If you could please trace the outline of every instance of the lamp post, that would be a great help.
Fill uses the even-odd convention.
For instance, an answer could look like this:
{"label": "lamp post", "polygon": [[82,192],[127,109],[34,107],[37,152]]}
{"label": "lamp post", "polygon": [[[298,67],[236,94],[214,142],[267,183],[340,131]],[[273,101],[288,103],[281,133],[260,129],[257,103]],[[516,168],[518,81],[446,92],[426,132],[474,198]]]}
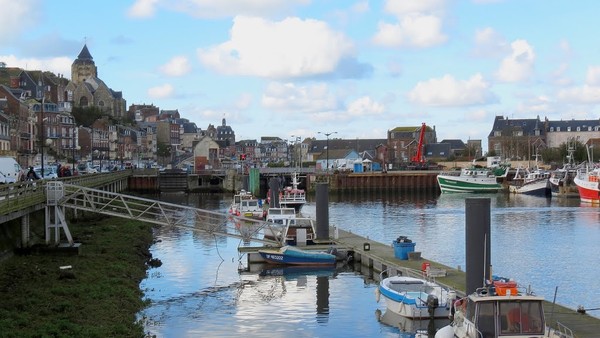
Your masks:
{"label": "lamp post", "polygon": [[302,167],[301,154],[301,148],[298,148],[298,144],[300,143],[301,138],[302,137],[298,136],[291,135],[292,138],[294,138],[292,142],[293,142],[294,160],[296,163],[296,167]]}
{"label": "lamp post", "polygon": [[318,132],[318,134],[322,134],[326,136],[326,169],[328,173],[329,171],[329,136],[333,134],[337,134],[337,132],[326,132],[328,133],[322,132]]}
{"label": "lamp post", "polygon": [[40,123],[41,127],[40,129],[41,133],[40,138],[41,158],[41,169],[42,175],[43,177],[44,169],[44,141],[45,143],[44,136],[44,114],[45,94],[43,88],[42,91],[42,99],[40,119]]}

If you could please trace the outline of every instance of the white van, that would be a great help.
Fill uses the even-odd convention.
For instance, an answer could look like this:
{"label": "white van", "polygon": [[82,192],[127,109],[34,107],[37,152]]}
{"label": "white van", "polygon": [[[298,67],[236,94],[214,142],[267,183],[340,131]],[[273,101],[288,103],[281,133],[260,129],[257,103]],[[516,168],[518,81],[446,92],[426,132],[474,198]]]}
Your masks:
{"label": "white van", "polygon": [[22,173],[22,168],[13,157],[8,157],[4,156],[0,158],[0,183],[5,184],[10,183],[14,183],[20,180]]}

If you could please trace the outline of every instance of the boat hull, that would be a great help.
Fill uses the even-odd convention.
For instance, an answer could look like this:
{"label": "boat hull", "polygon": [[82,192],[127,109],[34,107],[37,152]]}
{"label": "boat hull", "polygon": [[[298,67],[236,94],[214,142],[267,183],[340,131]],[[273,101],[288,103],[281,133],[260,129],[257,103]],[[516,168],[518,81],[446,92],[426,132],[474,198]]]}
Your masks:
{"label": "boat hull", "polygon": [[509,185],[509,192],[516,193],[537,196],[551,196],[550,184],[547,179],[539,180],[540,181],[530,182],[520,186],[514,185]]}
{"label": "boat hull", "polygon": [[502,189],[502,185],[496,182],[495,177],[492,180],[480,178],[472,178],[457,176],[446,176],[441,174],[437,176],[438,184],[442,193],[496,193]]}
{"label": "boat hull", "polygon": [[273,264],[302,265],[336,265],[336,256],[325,252],[314,252],[296,249],[283,249],[281,250],[260,250],[258,251],[262,258],[266,261]]}
{"label": "boat hull", "polygon": [[600,183],[597,181],[592,181],[583,179],[579,177],[574,178],[574,182],[578,188],[580,200],[583,202],[594,204],[600,204]]}

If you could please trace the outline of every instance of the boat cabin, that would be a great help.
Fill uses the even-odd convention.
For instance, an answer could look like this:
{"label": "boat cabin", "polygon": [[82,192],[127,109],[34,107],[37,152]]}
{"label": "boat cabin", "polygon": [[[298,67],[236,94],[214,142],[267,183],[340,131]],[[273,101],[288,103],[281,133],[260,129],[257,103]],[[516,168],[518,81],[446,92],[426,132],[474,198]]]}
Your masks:
{"label": "boat cabin", "polygon": [[542,337],[545,331],[545,326],[542,300],[544,298],[533,296],[514,296],[509,293],[506,295],[488,295],[482,294],[472,295],[467,298],[464,307],[465,319],[471,322],[480,333],[482,338],[505,337],[524,335],[528,337]]}
{"label": "boat cabin", "polygon": [[296,212],[294,208],[269,208],[267,213],[266,220],[268,222],[273,223],[273,226],[269,226],[265,229],[264,236],[267,239],[276,241],[286,245],[301,245],[314,244],[314,240],[316,236],[316,232],[313,220],[309,218],[297,217]]}

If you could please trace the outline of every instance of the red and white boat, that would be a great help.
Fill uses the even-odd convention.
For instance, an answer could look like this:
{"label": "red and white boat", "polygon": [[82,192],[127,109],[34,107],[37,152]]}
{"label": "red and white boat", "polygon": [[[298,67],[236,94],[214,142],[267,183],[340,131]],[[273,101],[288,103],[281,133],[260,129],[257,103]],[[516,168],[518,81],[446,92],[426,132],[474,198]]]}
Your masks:
{"label": "red and white boat", "polygon": [[575,183],[578,189],[580,200],[583,202],[595,204],[600,204],[600,168],[596,168],[592,170],[583,171],[579,171],[574,179],[574,183]]}

